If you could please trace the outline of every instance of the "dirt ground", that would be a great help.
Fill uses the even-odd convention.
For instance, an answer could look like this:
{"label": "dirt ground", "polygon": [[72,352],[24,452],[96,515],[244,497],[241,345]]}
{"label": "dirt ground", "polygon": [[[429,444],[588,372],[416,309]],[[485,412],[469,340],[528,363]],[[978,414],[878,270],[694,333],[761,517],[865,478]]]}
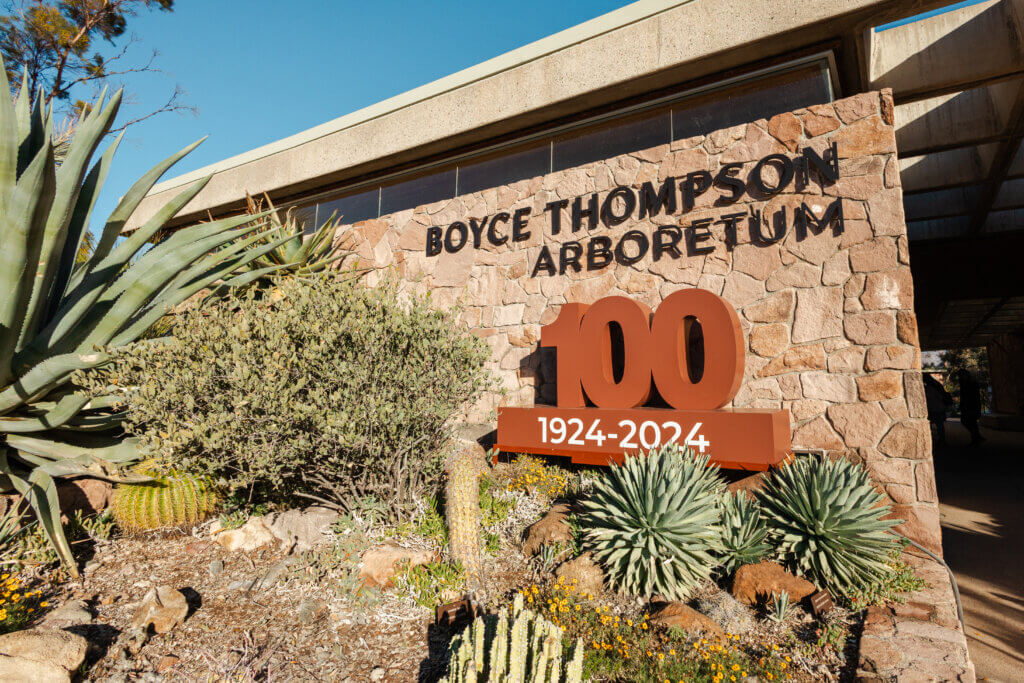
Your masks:
{"label": "dirt ground", "polygon": [[969,650],[980,681],[1024,681],[1024,515],[1024,479],[1021,461],[1024,456],[1024,433],[981,429],[987,440],[978,447],[970,447],[966,431],[957,420],[947,420],[948,445],[935,454],[936,477],[940,504],[944,554],[958,581],[964,609]]}

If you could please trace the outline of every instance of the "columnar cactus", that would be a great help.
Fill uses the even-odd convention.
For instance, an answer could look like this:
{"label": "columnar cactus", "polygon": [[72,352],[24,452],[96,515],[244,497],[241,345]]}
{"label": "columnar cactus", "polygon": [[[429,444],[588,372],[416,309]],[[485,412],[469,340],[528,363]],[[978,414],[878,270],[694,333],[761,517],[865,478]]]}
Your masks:
{"label": "columnar cactus", "polygon": [[471,580],[479,580],[482,568],[480,507],[479,502],[479,479],[482,473],[481,464],[470,449],[460,449],[447,461],[446,504],[446,518],[449,535],[449,544],[452,558],[460,562]]}
{"label": "columnar cactus", "polygon": [[532,611],[523,609],[522,595],[516,595],[511,616],[505,607],[496,617],[488,616],[478,617],[453,643],[448,676],[441,683],[526,683],[579,683],[582,679],[583,645],[579,638],[572,648],[569,660],[563,675],[562,629]]}
{"label": "columnar cactus", "polygon": [[175,473],[160,475],[143,467],[141,473],[154,477],[151,481],[135,484],[119,484],[114,491],[112,510],[116,522],[124,529],[136,531],[196,523],[208,516],[217,504],[218,497],[209,479],[191,474]]}

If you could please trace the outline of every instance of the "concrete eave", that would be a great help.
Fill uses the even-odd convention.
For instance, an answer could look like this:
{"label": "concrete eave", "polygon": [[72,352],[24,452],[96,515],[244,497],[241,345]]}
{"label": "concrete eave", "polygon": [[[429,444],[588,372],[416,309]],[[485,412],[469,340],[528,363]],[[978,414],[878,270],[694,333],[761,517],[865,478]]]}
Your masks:
{"label": "concrete eave", "polygon": [[210,183],[178,214],[172,226],[192,222],[210,212],[215,215],[240,208],[246,192],[285,197],[476,143],[563,116],[567,116],[646,92],[838,37],[861,34],[867,27],[945,3],[928,0],[832,0],[823,3],[796,0],[642,0],[446,77],[300,133],[155,185],[125,228],[133,230],[190,182],[211,175]]}

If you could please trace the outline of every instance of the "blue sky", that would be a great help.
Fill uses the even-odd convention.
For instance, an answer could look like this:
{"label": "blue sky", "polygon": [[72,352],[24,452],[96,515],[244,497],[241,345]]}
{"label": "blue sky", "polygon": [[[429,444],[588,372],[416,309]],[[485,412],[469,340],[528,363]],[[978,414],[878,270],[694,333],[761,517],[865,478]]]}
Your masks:
{"label": "blue sky", "polygon": [[429,82],[628,4],[620,0],[563,1],[517,0],[516,4],[481,2],[375,0],[371,2],[297,0],[287,3],[265,0],[176,0],[174,13],[145,12],[128,25],[140,40],[132,49],[141,61],[155,48],[161,53],[156,64],[170,75],[137,74],[124,84],[134,103],[121,109],[124,121],[160,107],[178,82],[187,92],[184,101],[198,108],[198,115],[165,113],[128,128],[92,220],[93,229],[100,227],[128,187],[158,161],[206,134],[210,138],[164,176],[172,177],[303,130]]}

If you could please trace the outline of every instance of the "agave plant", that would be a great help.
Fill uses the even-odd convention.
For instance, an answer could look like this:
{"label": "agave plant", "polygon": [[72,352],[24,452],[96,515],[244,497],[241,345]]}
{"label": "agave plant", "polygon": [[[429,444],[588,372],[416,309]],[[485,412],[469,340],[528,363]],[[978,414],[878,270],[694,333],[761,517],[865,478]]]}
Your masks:
{"label": "agave plant", "polygon": [[739,492],[726,492],[721,499],[722,572],[729,576],[740,566],[757,562],[772,549],[765,541],[767,536],[767,529],[756,501],[740,490]]}
{"label": "agave plant", "polygon": [[[61,163],[55,165],[52,110],[24,85],[14,99],[0,63],[0,492],[13,488],[31,505],[44,531],[72,575],[78,575],[61,526],[54,477],[87,476],[119,480],[121,467],[140,458],[135,440],[108,436],[121,423],[114,394],[88,399],[68,383],[73,373],[105,363],[108,349],[130,344],[172,307],[211,284],[224,279],[280,242],[254,248],[270,231],[254,234],[253,216],[231,218],[179,230],[134,259],[176,213],[206,185],[208,177],[189,185],[123,241],[118,240],[129,217],[162,174],[197,145],[198,141],[157,165],[126,192],[98,234],[88,259],[80,259],[80,246],[89,228],[89,219],[121,138],[115,138],[95,163],[90,160],[111,128],[122,98],[120,90],[106,102],[105,92],[76,126]],[[241,285],[263,273],[254,271],[230,280]]]}
{"label": "agave plant", "polygon": [[883,519],[890,511],[881,494],[874,487],[865,468],[844,459],[832,460],[824,456],[809,456],[800,458],[774,472],[758,495],[769,529],[769,538],[780,560],[821,587],[842,595],[883,578],[890,570],[887,561],[895,546],[895,537],[888,531],[900,521]]}
{"label": "agave plant", "polygon": [[594,484],[592,493],[583,504],[580,526],[584,534],[584,545],[605,568],[613,585],[622,592],[644,596],[659,594],[671,600],[683,600],[700,583],[709,577],[716,563],[715,554],[721,550],[718,501],[725,487],[716,466],[710,466],[708,455],[695,456],[687,449],[682,452],[676,444],[627,458],[623,465],[613,468]]}
{"label": "agave plant", "polygon": [[[304,224],[296,215],[294,207],[287,210],[282,218],[280,210],[275,207],[268,196],[264,195],[263,201],[247,196],[248,213],[254,216],[260,215],[263,227],[267,228],[267,241],[281,240],[279,245],[250,262],[247,267],[254,271],[276,266],[276,274],[283,276],[305,276],[325,270],[331,265],[348,257],[352,253],[336,245],[335,236],[341,224],[341,216],[333,214],[314,232],[307,239]],[[263,212],[264,201],[269,211]]]}

